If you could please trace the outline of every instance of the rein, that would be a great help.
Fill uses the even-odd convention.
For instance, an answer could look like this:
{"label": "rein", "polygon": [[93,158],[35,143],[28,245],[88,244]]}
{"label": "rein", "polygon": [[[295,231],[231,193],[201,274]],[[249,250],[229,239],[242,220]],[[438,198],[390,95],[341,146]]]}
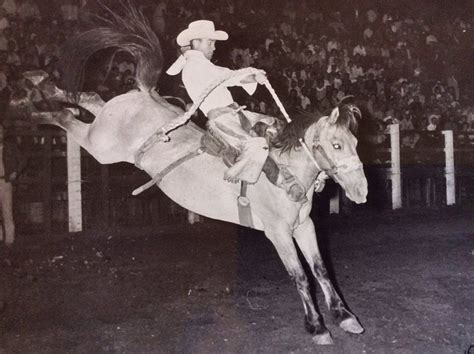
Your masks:
{"label": "rein", "polygon": [[246,68],[235,71],[231,71],[230,73],[223,76],[214,81],[206,87],[198,98],[193,104],[188,111],[170,122],[163,125],[145,141],[135,154],[135,164],[138,168],[143,169],[141,165],[141,160],[146,152],[156,143],[161,141],[163,142],[167,142],[171,139],[167,135],[168,133],[185,124],[190,120],[192,116],[197,110],[209,94],[216,88],[225,82],[236,77],[243,76],[247,76],[253,74],[257,74],[260,70],[253,68]]}
{"label": "rein", "polygon": [[[314,188],[315,192],[321,192],[325,185],[325,180],[329,178],[327,173],[328,172],[321,168],[311,152],[311,151],[303,138],[298,138],[299,142],[309,159],[315,166],[318,172],[315,178],[315,182]],[[279,108],[288,123],[291,123],[292,121],[278,96],[277,97],[276,93],[268,80],[264,83]],[[318,145],[324,153],[327,158],[323,148],[318,143]]]}
{"label": "rein", "polygon": [[[187,112],[170,122],[164,124],[143,143],[134,155],[135,166],[143,170],[141,162],[146,152],[158,142],[166,142],[171,139],[166,134],[187,123],[192,116],[197,110],[208,95],[216,88],[226,81],[239,76],[246,76],[260,72],[260,70],[253,68],[246,68],[235,71],[231,71],[230,74],[225,75],[212,82],[202,93]],[[160,183],[164,176],[172,170],[188,160],[202,153],[199,149],[195,152],[191,152],[181,159],[179,159],[153,177],[150,181],[133,191],[133,195],[136,195],[155,185]]]}
{"label": "rein", "polygon": [[[260,70],[250,67],[231,72],[225,75],[212,82],[201,94],[188,111],[170,122],[163,125],[145,141],[137,151],[134,156],[135,164],[138,168],[143,169],[141,161],[146,152],[156,143],[161,141],[166,142],[170,140],[167,134],[179,127],[187,123],[209,94],[216,88],[225,82],[240,76],[244,77],[261,72]],[[348,172],[357,169],[362,165],[359,159],[355,156],[344,159],[335,164],[320,144],[316,144],[316,148],[329,164],[331,169],[322,169],[302,137],[299,141],[305,153],[316,168],[318,172],[315,178],[315,182],[314,191],[319,192],[324,188],[325,180],[328,179],[328,173],[337,176],[338,171]],[[292,121],[277,94],[267,79],[264,84],[282,113],[288,123]],[[159,173],[147,183],[134,191],[134,195],[138,194],[162,180],[162,173]],[[340,114],[337,106],[331,114],[331,116]],[[187,160],[187,158],[182,161],[178,160],[176,164],[172,164],[173,168]],[[191,158],[197,155],[190,153]]]}

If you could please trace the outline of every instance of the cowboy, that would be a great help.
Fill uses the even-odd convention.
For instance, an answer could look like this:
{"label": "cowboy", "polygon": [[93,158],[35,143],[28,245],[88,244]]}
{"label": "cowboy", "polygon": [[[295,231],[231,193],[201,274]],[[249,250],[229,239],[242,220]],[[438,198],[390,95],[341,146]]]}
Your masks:
{"label": "cowboy", "polygon": [[[224,177],[227,181],[236,182],[241,181],[251,183],[257,182],[267,159],[269,151],[269,147],[265,138],[252,136],[242,127],[240,118],[242,114],[252,126],[263,119],[270,123],[273,118],[244,110],[235,103],[227,86],[242,86],[251,96],[255,91],[258,84],[264,84],[267,80],[264,70],[246,77],[228,80],[209,93],[200,106],[200,110],[209,120],[209,129],[212,134],[219,137],[232,148],[238,151],[240,155],[234,165],[227,170]],[[232,72],[228,68],[217,66],[210,61],[215,49],[215,41],[228,40],[228,34],[223,31],[215,30],[213,21],[203,20],[193,22],[177,36],[177,42],[183,53],[167,71],[168,75],[176,75],[182,72],[182,80],[189,96],[195,103],[199,98],[212,83]],[[289,172],[280,168],[278,175],[274,182],[278,186],[286,190],[291,200],[301,200],[305,195],[304,189]]]}

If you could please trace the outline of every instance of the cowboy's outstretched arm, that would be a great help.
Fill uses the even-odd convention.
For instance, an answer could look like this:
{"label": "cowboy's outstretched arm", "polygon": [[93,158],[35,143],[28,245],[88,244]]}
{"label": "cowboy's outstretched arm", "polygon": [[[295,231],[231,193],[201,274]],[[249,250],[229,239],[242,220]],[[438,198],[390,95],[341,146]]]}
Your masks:
{"label": "cowboy's outstretched arm", "polygon": [[[246,90],[249,95],[252,95],[255,91],[258,83],[263,85],[267,80],[266,74],[263,70],[259,70],[256,74],[253,73],[244,77],[236,77],[226,81],[224,85],[228,87],[235,86],[240,86]],[[232,72],[232,70],[225,68],[220,67],[220,69],[225,71]],[[238,71],[237,69],[233,71]]]}
{"label": "cowboy's outstretched arm", "polygon": [[240,80],[241,84],[256,83],[264,85],[267,80],[267,77],[265,71],[261,70],[260,69],[258,73],[249,75]]}

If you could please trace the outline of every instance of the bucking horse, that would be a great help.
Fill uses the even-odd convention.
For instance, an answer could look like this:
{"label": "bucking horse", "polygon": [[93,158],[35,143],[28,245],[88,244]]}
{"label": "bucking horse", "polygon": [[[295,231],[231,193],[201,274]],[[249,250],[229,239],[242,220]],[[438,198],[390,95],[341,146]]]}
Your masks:
{"label": "bucking horse", "polygon": [[[27,74],[28,79],[40,89],[45,99],[76,104],[95,115],[94,121],[90,124],[79,121],[67,107],[60,111],[30,113],[37,122],[56,125],[62,128],[96,159],[102,164],[128,162],[137,165],[152,177],[152,184],[157,186],[171,199],[184,208],[206,217],[247,226],[263,231],[274,246],[296,287],[303,303],[305,314],[305,326],[316,344],[332,344],[333,340],[313,300],[307,276],[298,257],[295,240],[324,294],[325,301],[336,323],[348,333],[361,334],[364,330],[356,317],[342,300],[329,277],[318,247],[314,223],[310,217],[315,186],[321,173],[326,174],[342,187],[349,199],[357,203],[365,203],[367,194],[367,182],[362,165],[356,151],[357,140],[355,134],[360,111],[354,105],[341,103],[326,116],[309,116],[294,120],[283,127],[270,146],[270,157],[293,172],[307,189],[306,198],[296,202],[289,199],[285,191],[276,187],[264,173],[254,185],[247,185],[244,206],[252,225],[242,221],[242,186],[225,181],[223,177],[227,167],[221,157],[205,152],[202,146],[204,131],[191,122],[185,122],[181,119],[188,112],[167,102],[155,89],[163,64],[162,50],[157,36],[150,28],[142,13],[130,6],[123,16],[109,10],[109,17],[100,26],[83,32],[68,40],[62,50],[63,83],[61,89],[47,80],[44,73]],[[106,48],[127,52],[135,58],[137,89],[115,97],[106,103],[94,92],[80,92],[87,60],[95,53]],[[173,127],[164,132],[163,127]]]}

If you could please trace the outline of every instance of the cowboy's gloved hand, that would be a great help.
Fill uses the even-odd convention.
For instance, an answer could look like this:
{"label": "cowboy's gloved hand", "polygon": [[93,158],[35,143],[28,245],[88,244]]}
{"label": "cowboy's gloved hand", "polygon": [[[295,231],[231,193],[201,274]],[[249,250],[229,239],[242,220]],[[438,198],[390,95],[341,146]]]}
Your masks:
{"label": "cowboy's gloved hand", "polygon": [[259,72],[255,74],[255,79],[259,85],[260,84],[263,85],[268,80],[266,75],[265,71],[261,70]]}

